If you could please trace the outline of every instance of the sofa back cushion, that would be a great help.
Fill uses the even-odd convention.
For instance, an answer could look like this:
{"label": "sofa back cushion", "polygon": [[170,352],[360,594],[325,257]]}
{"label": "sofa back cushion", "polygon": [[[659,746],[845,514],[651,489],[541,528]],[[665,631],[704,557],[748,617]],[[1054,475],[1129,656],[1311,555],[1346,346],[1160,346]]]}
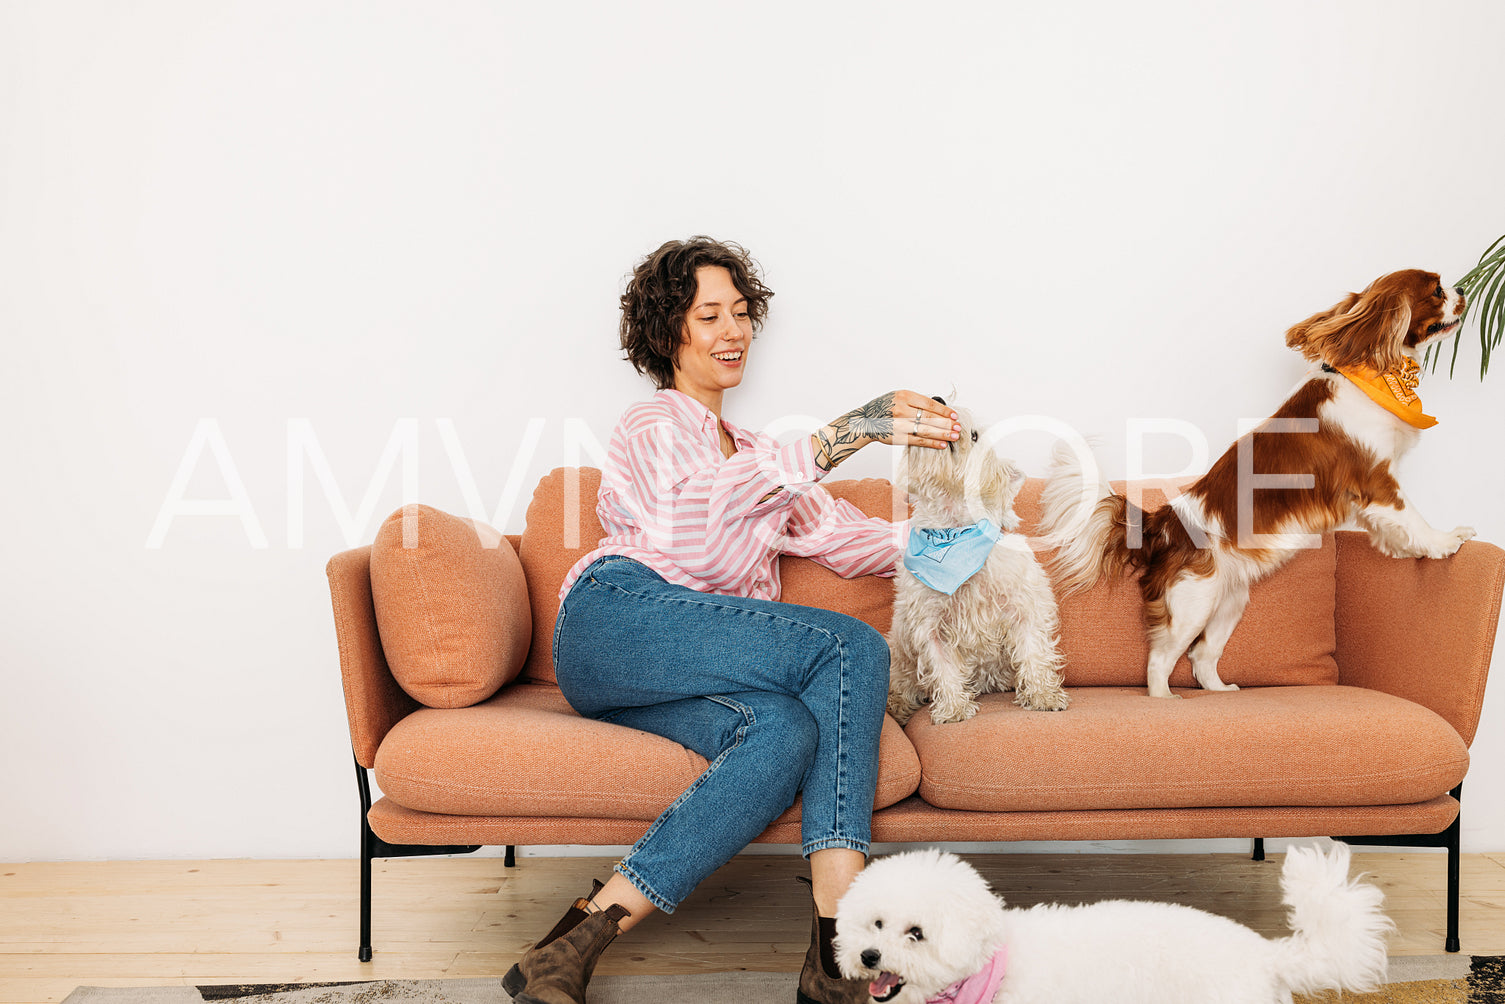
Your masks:
{"label": "sofa back cushion", "polygon": [[[1244,687],[1336,683],[1335,640],[1335,546],[1329,534],[1320,548],[1301,552],[1287,565],[1253,587],[1244,619],[1219,662],[1222,679]],[[595,512],[601,472],[591,468],[559,468],[541,479],[529,508],[519,553],[526,574],[533,621],[533,644],[522,674],[525,679],[553,683],[552,638],[560,585],[574,563],[597,546],[604,533]],[[1067,661],[1066,681],[1069,686],[1143,686],[1147,646],[1143,624],[1143,606],[1136,581],[1126,577],[1061,601],[1062,649]],[[894,579],[870,576],[847,580],[810,560],[783,556],[779,562],[783,601],[850,613],[886,633],[890,624]],[[835,497],[844,498],[872,517],[891,518],[905,508],[886,479],[824,482],[823,487]],[[1020,491],[1015,506],[1026,534],[1037,527],[1042,479],[1028,479]],[[1172,677],[1172,686],[1195,686],[1189,664],[1183,655]],[[1142,486],[1144,507],[1164,505],[1166,492],[1157,485]],[[1046,562],[1050,553],[1041,551],[1036,556]]]}
{"label": "sofa back cushion", "polygon": [[526,514],[526,524],[518,552],[527,580],[527,589],[532,616],[533,643],[522,673],[524,680],[555,683],[551,645],[559,604],[558,592],[568,571],[584,555],[595,548],[605,534],[595,512],[602,472],[593,468],[556,468],[539,481]]}
{"label": "sofa back cushion", "polygon": [[[1335,619],[1336,597],[1336,545],[1332,533],[1322,536],[1322,547],[1301,551],[1288,563],[1251,588],[1248,606],[1218,665],[1223,682],[1242,686],[1280,686],[1337,683]],[[1137,580],[1128,574],[1059,601],[1062,653],[1066,661],[1067,686],[1144,686],[1149,647],[1144,628],[1143,604]],[[1029,479],[1021,489],[1015,507],[1026,533],[1038,526],[1043,479]],[[1168,492],[1180,487],[1157,482],[1138,485],[1144,509],[1153,510],[1165,505]],[[1196,687],[1188,658],[1182,654],[1169,681],[1172,687]],[[1051,551],[1041,550],[1036,555],[1048,568]],[[1127,485],[1115,481],[1114,491],[1123,492]]]}
{"label": "sofa back cushion", "polygon": [[[895,579],[891,577],[867,576],[847,579],[809,559],[782,555],[779,560],[780,598],[785,602],[834,610],[859,618],[885,635],[891,626]],[[891,520],[907,516],[908,503],[886,478],[824,482],[823,486],[833,497],[845,500],[869,516]]]}
{"label": "sofa back cushion", "polygon": [[[525,574],[533,619],[533,644],[522,673],[524,680],[555,683],[552,655],[553,630],[559,607],[558,591],[573,564],[597,546],[605,534],[595,511],[601,476],[595,468],[558,468],[541,478],[528,509],[519,554]],[[778,562],[783,601],[831,609],[858,617],[883,633],[890,626],[893,590],[892,579],[868,576],[849,581],[809,559],[782,556]],[[823,487],[835,497],[848,500],[867,515],[893,518],[896,494],[889,482],[881,479],[828,482]],[[899,512],[905,512],[905,502],[898,498]]]}
{"label": "sofa back cushion", "polygon": [[370,554],[371,591],[382,647],[394,679],[414,700],[433,708],[460,708],[483,701],[516,676],[530,647],[532,622],[528,612],[516,599],[525,589],[524,571],[512,545],[492,527],[423,505],[409,505],[391,514],[379,529]]}

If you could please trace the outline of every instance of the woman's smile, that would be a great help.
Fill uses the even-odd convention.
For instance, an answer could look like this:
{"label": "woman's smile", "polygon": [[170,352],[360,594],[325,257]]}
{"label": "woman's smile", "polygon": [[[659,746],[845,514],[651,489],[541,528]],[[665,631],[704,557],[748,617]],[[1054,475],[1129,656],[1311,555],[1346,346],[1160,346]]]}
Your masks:
{"label": "woman's smile", "polygon": [[704,404],[719,416],[723,391],[738,385],[742,378],[753,333],[747,299],[736,287],[728,270],[719,266],[704,266],[696,270],[697,287],[693,306],[684,315],[682,340],[675,366],[675,388]]}

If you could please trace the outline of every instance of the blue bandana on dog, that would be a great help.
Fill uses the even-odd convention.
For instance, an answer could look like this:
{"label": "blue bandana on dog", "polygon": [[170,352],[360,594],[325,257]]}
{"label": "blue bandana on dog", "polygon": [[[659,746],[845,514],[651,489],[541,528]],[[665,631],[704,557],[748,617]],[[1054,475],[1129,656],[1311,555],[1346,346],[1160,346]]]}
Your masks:
{"label": "blue bandana on dog", "polygon": [[966,527],[928,529],[912,527],[903,561],[905,567],[926,586],[952,596],[958,588],[983,567],[994,545],[1002,537],[999,529],[986,517]]}

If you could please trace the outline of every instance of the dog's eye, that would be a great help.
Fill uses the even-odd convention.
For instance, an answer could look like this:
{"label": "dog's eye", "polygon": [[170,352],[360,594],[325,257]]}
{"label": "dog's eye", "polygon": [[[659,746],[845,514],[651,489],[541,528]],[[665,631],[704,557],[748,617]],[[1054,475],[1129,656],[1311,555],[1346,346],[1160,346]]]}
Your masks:
{"label": "dog's eye", "polygon": [[881,930],[883,926],[883,923],[881,919],[874,921],[874,925],[875,929]]}
{"label": "dog's eye", "polygon": [[977,430],[973,430],[970,435],[971,441],[975,443],[979,438]]}
{"label": "dog's eye", "polygon": [[924,941],[924,933],[920,927],[916,926],[910,928],[906,935],[914,941]]}
{"label": "dog's eye", "polygon": [[1433,295],[1437,298],[1441,299],[1444,297],[1444,293],[1443,288],[1439,285],[1435,291]]}

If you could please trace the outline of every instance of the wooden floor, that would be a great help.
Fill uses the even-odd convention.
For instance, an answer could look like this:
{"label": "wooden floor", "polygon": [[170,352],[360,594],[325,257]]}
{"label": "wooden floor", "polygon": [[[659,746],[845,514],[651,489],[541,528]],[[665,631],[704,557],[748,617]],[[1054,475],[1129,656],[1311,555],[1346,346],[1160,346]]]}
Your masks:
{"label": "wooden floor", "polygon": [[[101,986],[339,981],[360,979],[500,976],[597,876],[604,878],[613,861],[599,858],[524,858],[507,870],[499,857],[394,859],[376,862],[373,962],[357,962],[358,866],[354,861],[249,861],[0,864],[0,1003],[59,1001],[78,985]],[[798,856],[744,855],[713,876],[674,915],[654,917],[618,940],[599,965],[598,972],[642,974],[728,970],[797,971],[808,943],[809,911],[806,887],[792,880],[805,869]],[[1239,855],[1023,855],[966,855],[1012,905],[1136,898],[1182,902],[1232,917],[1270,936],[1286,932],[1278,891],[1279,855],[1259,864]],[[1439,954],[1443,943],[1445,858],[1437,853],[1355,853],[1355,864],[1387,893],[1387,910],[1398,926],[1391,954]],[[1462,942],[1466,954],[1505,954],[1505,854],[1465,855],[1463,869]]]}

